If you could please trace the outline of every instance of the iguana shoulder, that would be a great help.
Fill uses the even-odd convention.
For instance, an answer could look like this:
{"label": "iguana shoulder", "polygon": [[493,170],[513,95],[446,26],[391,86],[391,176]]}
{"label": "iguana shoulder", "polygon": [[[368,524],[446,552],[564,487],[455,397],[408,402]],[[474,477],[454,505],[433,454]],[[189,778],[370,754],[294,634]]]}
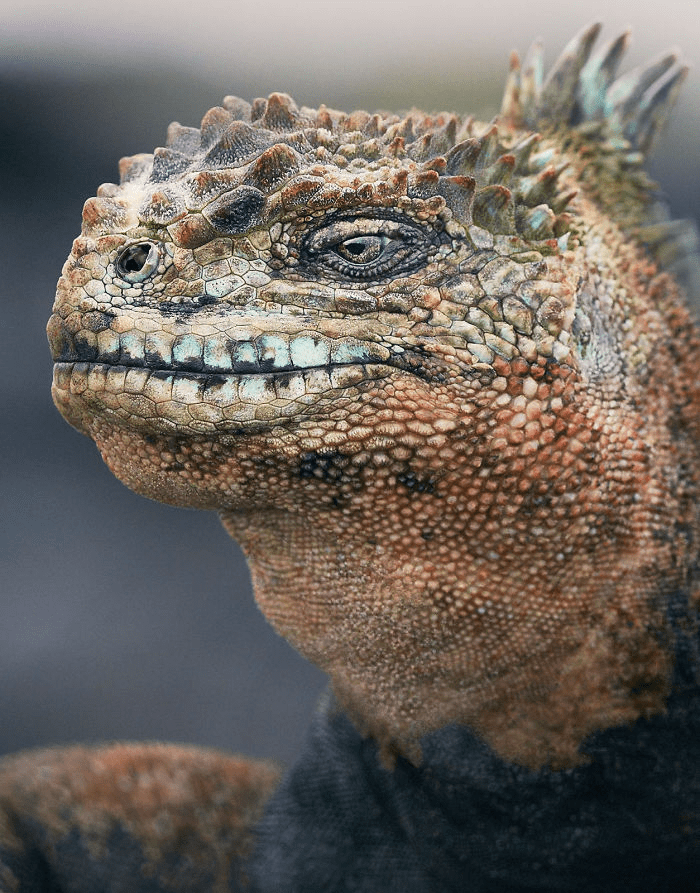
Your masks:
{"label": "iguana shoulder", "polygon": [[147,891],[229,891],[243,889],[247,881],[242,867],[253,851],[252,829],[261,817],[264,804],[280,780],[280,769],[268,762],[246,760],[203,748],[124,742],[110,745],[69,747],[27,752],[0,759],[0,890],[8,893],[62,890],[89,893],[119,889],[136,889],[137,878]]}

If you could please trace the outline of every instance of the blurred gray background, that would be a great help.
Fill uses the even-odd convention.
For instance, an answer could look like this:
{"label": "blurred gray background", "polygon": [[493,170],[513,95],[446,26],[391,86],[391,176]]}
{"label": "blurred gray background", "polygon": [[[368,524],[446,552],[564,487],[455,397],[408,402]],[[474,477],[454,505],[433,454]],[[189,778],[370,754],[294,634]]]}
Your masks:
{"label": "blurred gray background", "polygon": [[[118,158],[161,146],[170,120],[196,126],[205,111],[229,92],[249,99],[280,89],[292,93],[300,104],[399,109],[413,106],[475,113],[487,119],[498,109],[509,51],[543,35],[550,64],[569,36],[593,19],[606,21],[605,40],[631,24],[635,32],[630,66],[678,44],[691,61],[700,62],[700,15],[697,0],[603,4],[568,2],[369,2],[219,3],[206,0],[159,3],[0,2],[0,301],[0,753],[52,743],[114,739],[159,739],[200,743],[287,761],[295,756],[324,679],[269,628],[255,607],[244,561],[213,515],[169,508],[135,496],[111,476],[92,443],[69,428],[52,407],[49,392],[51,366],[44,331],[59,270],[79,229],[82,204],[101,182],[116,180]],[[697,173],[700,82],[695,68],[652,166],[676,216],[698,216],[700,189]]]}

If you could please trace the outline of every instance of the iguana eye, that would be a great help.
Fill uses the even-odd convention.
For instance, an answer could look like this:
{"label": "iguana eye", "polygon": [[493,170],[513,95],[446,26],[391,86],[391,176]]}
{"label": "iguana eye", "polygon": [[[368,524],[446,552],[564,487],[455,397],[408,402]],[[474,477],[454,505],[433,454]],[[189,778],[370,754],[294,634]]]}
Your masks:
{"label": "iguana eye", "polygon": [[434,242],[426,231],[412,223],[391,218],[356,217],[358,218],[336,220],[311,232],[302,242],[300,256],[301,262],[312,269],[329,270],[340,274],[343,278],[368,282],[379,281],[416,270],[426,263],[434,247]]}
{"label": "iguana eye", "polygon": [[151,242],[139,242],[127,246],[121,249],[116,260],[116,269],[119,276],[128,282],[138,282],[149,278],[157,270],[160,258],[160,252],[158,246]]}
{"label": "iguana eye", "polygon": [[367,264],[377,261],[391,241],[388,236],[366,235],[348,239],[340,243],[335,247],[335,251],[343,258],[354,264]]}

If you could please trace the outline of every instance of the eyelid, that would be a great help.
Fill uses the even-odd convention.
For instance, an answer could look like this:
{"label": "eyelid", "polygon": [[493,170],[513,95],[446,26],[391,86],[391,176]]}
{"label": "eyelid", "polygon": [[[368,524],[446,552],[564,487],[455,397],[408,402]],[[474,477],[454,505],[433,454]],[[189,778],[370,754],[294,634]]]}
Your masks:
{"label": "eyelid", "polygon": [[374,235],[383,236],[389,239],[406,239],[408,225],[402,225],[395,221],[388,219],[363,218],[361,219],[336,221],[310,234],[306,241],[306,249],[313,252],[323,251],[349,239]]}
{"label": "eyelid", "polygon": [[[304,236],[299,247],[299,259],[302,270],[306,270],[314,277],[331,275],[342,281],[367,284],[383,282],[398,275],[408,275],[418,270],[428,262],[438,241],[437,234],[414,220],[403,216],[382,216],[382,209],[377,209],[375,217],[368,211],[366,217],[360,212],[355,217],[327,218]],[[381,248],[373,258],[371,250],[359,263],[344,250],[343,245],[363,239],[381,240]]]}

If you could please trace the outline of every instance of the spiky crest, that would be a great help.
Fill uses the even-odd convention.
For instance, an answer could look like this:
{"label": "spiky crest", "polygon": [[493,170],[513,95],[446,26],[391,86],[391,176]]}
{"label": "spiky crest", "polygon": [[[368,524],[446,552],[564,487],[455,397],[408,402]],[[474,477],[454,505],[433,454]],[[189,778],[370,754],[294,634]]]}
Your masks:
{"label": "spiky crest", "polygon": [[511,68],[502,103],[502,115],[514,127],[547,130],[569,129],[599,123],[601,140],[617,141],[620,149],[647,154],[666,121],[689,69],[676,52],[672,51],[617,78],[617,70],[629,43],[629,32],[624,33],[594,53],[593,48],[601,27],[598,22],[583,29],[569,42],[548,74],[544,77],[543,46],[539,40],[532,45],[522,65],[516,52],[511,55]]}
{"label": "spiky crest", "polygon": [[514,127],[540,130],[543,134],[557,133],[563,143],[577,142],[579,151],[587,155],[589,162],[582,170],[581,177],[599,203],[622,228],[643,243],[661,266],[670,271],[694,294],[700,286],[700,260],[698,256],[698,235],[693,222],[671,220],[663,203],[659,201],[656,187],[639,168],[663,129],[689,70],[677,51],[672,50],[620,76],[617,71],[630,42],[630,34],[627,30],[594,52],[593,48],[601,27],[597,23],[582,29],[568,44],[548,74],[544,74],[542,41],[533,43],[522,64],[517,54],[513,52],[501,110],[504,121]]}
{"label": "spiky crest", "polygon": [[564,165],[554,166],[554,150],[537,151],[542,136],[550,136],[587,158],[580,178],[611,216],[648,246],[660,262],[691,269],[694,244],[691,228],[667,220],[654,195],[654,186],[638,167],[664,123],[688,69],[673,51],[618,78],[617,71],[630,39],[627,31],[594,53],[599,24],[584,28],[567,46],[547,76],[544,72],[542,44],[533,43],[523,63],[513,54],[500,117],[486,126],[446,113],[427,115],[415,109],[403,116],[299,107],[283,92],[249,103],[231,95],[205,114],[199,129],[173,123],[169,127],[166,147],[121,161],[121,189],[102,189],[84,221],[88,233],[133,217],[131,185],[144,187],[137,218],[143,223],[171,226],[171,234],[192,247],[218,231],[232,235],[250,226],[268,225],[281,210],[309,204],[313,210],[332,206],[341,193],[324,185],[323,167],[357,171],[358,177],[384,163],[382,190],[375,181],[341,191],[347,208],[404,193],[413,199],[445,203],[460,222],[537,243],[563,236],[570,224],[566,209],[576,192],[559,186]]}
{"label": "spiky crest", "polygon": [[[121,187],[142,186],[145,192],[137,214],[141,222],[175,227],[172,234],[192,245],[210,236],[212,230],[230,234],[270,221],[269,213],[309,203],[311,208],[331,207],[338,197],[324,185],[323,166],[345,169],[354,164],[359,175],[388,159],[380,182],[371,182],[355,189],[354,206],[397,195],[446,204],[460,222],[533,242],[558,238],[567,229],[567,218],[562,213],[573,194],[560,192],[557,170],[535,151],[539,138],[536,134],[514,139],[511,133],[502,133],[496,120],[485,127],[452,114],[427,115],[415,110],[403,117],[357,111],[349,114],[326,108],[300,110],[288,95],[275,93],[252,104],[227,96],[222,106],[209,110],[198,129],[173,123],[168,130],[167,145],[150,156],[141,155],[121,161]],[[124,219],[131,198],[105,186],[85,223],[88,231],[97,232],[101,225]],[[345,189],[342,199],[352,207],[354,197]]]}

